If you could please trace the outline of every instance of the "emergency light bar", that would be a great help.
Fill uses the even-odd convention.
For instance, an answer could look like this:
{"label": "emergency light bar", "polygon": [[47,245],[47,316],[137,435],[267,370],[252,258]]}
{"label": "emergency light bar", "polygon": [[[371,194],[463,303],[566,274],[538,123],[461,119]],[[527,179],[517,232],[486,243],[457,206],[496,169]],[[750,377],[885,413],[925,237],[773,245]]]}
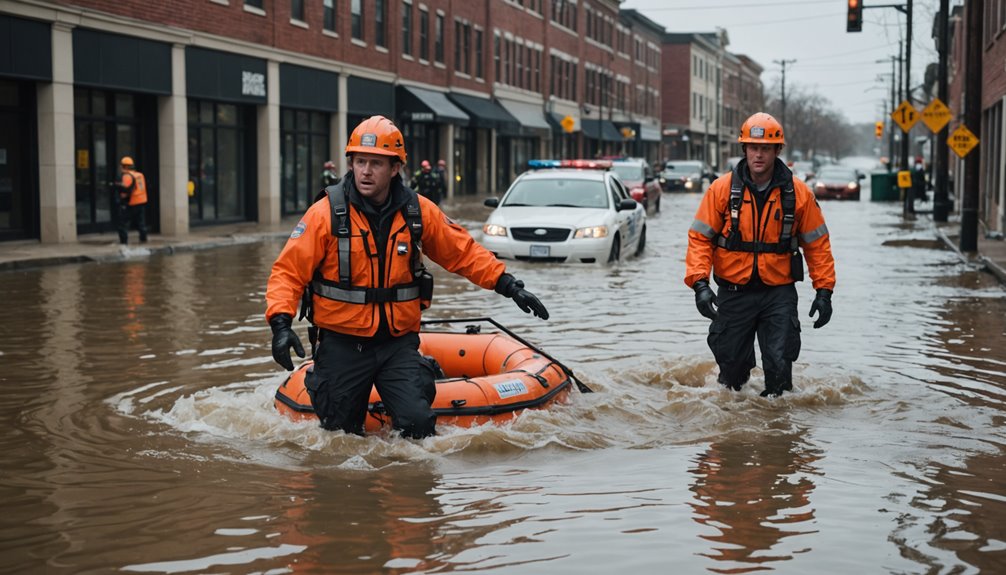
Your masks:
{"label": "emergency light bar", "polygon": [[528,161],[528,166],[531,170],[562,168],[607,170],[612,167],[612,162],[608,160],[575,159],[571,160],[556,160],[534,159]]}

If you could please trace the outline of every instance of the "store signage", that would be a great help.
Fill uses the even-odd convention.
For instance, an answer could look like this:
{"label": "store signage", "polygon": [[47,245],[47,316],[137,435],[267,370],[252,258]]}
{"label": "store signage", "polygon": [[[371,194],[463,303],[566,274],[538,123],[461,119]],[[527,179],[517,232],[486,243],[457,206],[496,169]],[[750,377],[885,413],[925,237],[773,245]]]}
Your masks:
{"label": "store signage", "polygon": [[266,97],[265,75],[261,73],[242,71],[242,95]]}
{"label": "store signage", "polygon": [[412,112],[411,117],[412,122],[430,122],[434,121],[434,114],[430,112]]}

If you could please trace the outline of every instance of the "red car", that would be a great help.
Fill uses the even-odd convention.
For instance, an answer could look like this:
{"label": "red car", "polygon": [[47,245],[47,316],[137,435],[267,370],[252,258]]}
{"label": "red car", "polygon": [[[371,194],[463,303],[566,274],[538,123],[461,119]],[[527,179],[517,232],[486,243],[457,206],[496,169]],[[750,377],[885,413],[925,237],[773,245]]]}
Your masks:
{"label": "red car", "polygon": [[630,195],[648,211],[652,207],[654,213],[660,213],[660,203],[662,192],[660,185],[647,162],[642,159],[620,159],[612,161],[612,169],[629,191]]}
{"label": "red car", "polygon": [[860,182],[865,176],[856,169],[839,165],[828,165],[820,168],[815,177],[813,191],[817,199],[834,199],[859,201],[861,189]]}

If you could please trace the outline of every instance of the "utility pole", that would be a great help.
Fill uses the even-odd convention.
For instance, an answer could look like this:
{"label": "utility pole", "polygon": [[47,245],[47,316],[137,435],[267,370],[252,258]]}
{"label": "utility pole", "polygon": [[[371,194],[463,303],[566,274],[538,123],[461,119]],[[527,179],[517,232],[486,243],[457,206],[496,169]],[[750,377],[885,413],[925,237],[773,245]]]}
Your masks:
{"label": "utility pole", "polygon": [[[934,222],[947,222],[950,204],[949,200],[948,187],[949,152],[947,142],[948,126],[944,126],[936,136],[935,140],[935,180],[933,214]],[[948,44],[949,0],[940,0],[940,11],[938,17],[938,38],[939,52],[938,75],[938,92],[937,96],[945,105],[948,100],[948,59],[949,49]]]}
{"label": "utility pole", "polygon": [[[910,84],[911,72],[912,15],[913,11],[913,0],[906,0],[905,10],[906,16],[905,66],[903,75],[904,81],[905,98],[910,103],[912,102],[911,83]],[[909,170],[910,138],[910,131],[903,134],[901,146],[901,159],[900,170],[905,171]],[[905,188],[905,195],[903,211],[903,218],[908,219],[914,218],[914,188]]]}
{"label": "utility pole", "polygon": [[773,62],[781,65],[782,70],[781,93],[781,122],[785,130],[786,122],[786,99],[785,84],[786,68],[787,64],[791,64],[797,61],[794,59],[784,59],[780,60],[773,60]]}
{"label": "utility pole", "polygon": [[[964,124],[980,135],[981,103],[982,98],[981,79],[983,49],[982,34],[983,0],[966,0],[966,60],[965,83],[968,88],[965,94],[965,111]],[[977,252],[978,209],[980,182],[980,154],[973,151],[966,157],[964,184],[961,211],[961,229],[959,249],[963,252]]]}

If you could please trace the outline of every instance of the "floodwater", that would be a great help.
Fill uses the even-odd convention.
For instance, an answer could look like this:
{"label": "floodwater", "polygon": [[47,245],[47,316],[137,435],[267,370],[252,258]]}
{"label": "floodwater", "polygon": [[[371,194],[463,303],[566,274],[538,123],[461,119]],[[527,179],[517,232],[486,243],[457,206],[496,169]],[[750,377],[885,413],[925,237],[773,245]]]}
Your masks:
{"label": "floodwater", "polygon": [[[683,285],[685,234],[700,197],[664,194],[662,214],[649,220],[646,254],[612,267],[514,264],[511,269],[550,309],[547,323],[523,314],[511,302],[437,270],[437,296],[427,318],[491,316],[562,361],[595,390],[548,411],[527,412],[510,425],[463,429],[442,427],[437,437],[415,442],[381,434],[357,438],[286,420],[273,410],[271,397],[285,376],[269,357],[270,332],[262,317],[267,272],[282,244],[274,241],[166,256],[137,253],[120,263],[68,265],[0,275],[4,323],[0,338],[0,501],[0,571],[7,573],[600,573],[640,571],[690,573],[1006,573],[1006,292],[995,280],[940,247],[927,220],[903,224],[897,204],[824,203],[838,266],[833,321],[821,331],[809,328],[810,285],[800,285],[804,351],[795,369],[795,393],[761,399],[761,373],[739,394],[720,389],[705,338],[708,323],[695,311],[692,292]],[[488,212],[475,202],[445,209],[475,229]]]}

